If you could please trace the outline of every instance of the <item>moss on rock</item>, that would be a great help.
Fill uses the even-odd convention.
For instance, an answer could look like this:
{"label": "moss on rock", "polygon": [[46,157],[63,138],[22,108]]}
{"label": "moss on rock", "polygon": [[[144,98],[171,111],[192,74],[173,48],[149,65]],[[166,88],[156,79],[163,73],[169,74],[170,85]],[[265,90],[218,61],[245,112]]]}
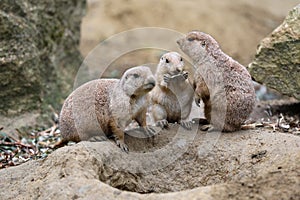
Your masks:
{"label": "moss on rock", "polygon": [[257,53],[253,62],[249,66],[249,70],[254,79],[259,82],[264,84],[269,87],[275,89],[283,94],[296,97],[300,101],[300,4],[290,11],[288,15],[282,24],[271,33],[268,37],[261,41],[260,45],[258,47]]}
{"label": "moss on rock", "polygon": [[64,98],[71,92],[73,80],[81,63],[82,58],[78,49],[80,37],[80,26],[82,18],[85,13],[86,0],[77,1],[63,0],[1,0],[0,15],[0,97],[1,101],[0,108],[0,114],[6,116],[15,116],[27,112],[38,110],[43,112],[47,105],[51,105],[58,110],[60,107]]}

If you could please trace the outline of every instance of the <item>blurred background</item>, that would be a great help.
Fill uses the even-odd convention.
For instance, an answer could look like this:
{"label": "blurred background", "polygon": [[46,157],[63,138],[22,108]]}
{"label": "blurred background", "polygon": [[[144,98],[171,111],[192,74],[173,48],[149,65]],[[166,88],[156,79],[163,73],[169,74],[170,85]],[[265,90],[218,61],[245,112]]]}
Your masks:
{"label": "blurred background", "polygon": [[[88,4],[88,9],[81,26],[81,33],[80,50],[84,57],[102,41],[116,34],[130,29],[142,27],[159,27],[171,29],[185,34],[189,31],[194,30],[199,30],[211,34],[219,43],[223,51],[241,63],[246,66],[253,60],[258,43],[274,30],[277,26],[281,24],[290,9],[291,9],[300,2],[297,0],[213,0],[153,0],[149,1],[143,0],[87,0]],[[137,65],[141,63],[156,63],[161,52],[154,50],[149,50],[134,51],[119,58],[113,63],[109,71],[104,73],[104,76],[120,76],[121,72],[115,71],[116,68],[122,71],[122,68]],[[122,45],[126,45],[125,41]]]}

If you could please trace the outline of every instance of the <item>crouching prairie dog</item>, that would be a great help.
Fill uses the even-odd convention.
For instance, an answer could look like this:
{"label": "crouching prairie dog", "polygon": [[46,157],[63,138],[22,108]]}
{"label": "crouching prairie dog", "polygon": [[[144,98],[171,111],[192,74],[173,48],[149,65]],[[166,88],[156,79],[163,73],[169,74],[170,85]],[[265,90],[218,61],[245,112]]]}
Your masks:
{"label": "crouching prairie dog", "polygon": [[124,141],[124,130],[127,125],[134,120],[141,126],[146,127],[146,114],[149,100],[148,97],[148,92],[152,90],[155,85],[155,79],[149,68],[144,66],[138,66],[127,70],[120,79],[99,79],[91,81],[74,90],[65,101],[60,114],[60,119],[59,123],[63,142],[72,141],[78,142],[84,140],[89,140],[94,137],[102,137],[102,136],[115,139],[116,143],[123,151],[127,152],[128,148]]}
{"label": "crouching prairie dog", "polygon": [[175,52],[168,52],[162,56],[158,65],[155,76],[157,83],[153,90],[150,93],[151,105],[152,103],[151,110],[152,117],[157,126],[164,128],[168,127],[168,122],[172,123],[176,122],[180,123],[183,127],[187,129],[191,129],[191,121],[187,120],[191,111],[192,103],[193,101],[194,91],[188,79],[188,73],[185,69],[184,61],[179,53]]}
{"label": "crouching prairie dog", "polygon": [[[205,106],[204,108],[205,116],[209,123],[211,124],[203,128],[210,130],[220,130],[226,132],[236,131],[240,129],[242,124],[249,116],[252,111],[255,104],[255,92],[251,77],[246,68],[230,57],[223,52],[215,39],[209,35],[205,33],[197,31],[193,31],[188,33],[185,37],[179,39],[177,42],[183,52],[189,56],[193,60],[196,70],[194,78],[195,96],[195,100],[198,105],[200,100],[203,100]],[[223,113],[225,118],[220,117]]]}

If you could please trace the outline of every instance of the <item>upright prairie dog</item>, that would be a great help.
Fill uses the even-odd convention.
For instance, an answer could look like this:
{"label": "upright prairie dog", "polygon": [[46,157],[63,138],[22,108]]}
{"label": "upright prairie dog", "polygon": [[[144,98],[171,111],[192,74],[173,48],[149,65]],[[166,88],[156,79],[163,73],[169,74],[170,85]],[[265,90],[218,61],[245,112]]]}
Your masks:
{"label": "upright prairie dog", "polygon": [[193,101],[194,91],[188,79],[188,72],[183,70],[185,66],[181,55],[176,52],[169,52],[162,56],[158,65],[155,76],[156,76],[157,85],[154,88],[150,93],[152,107],[151,114],[152,112],[152,117],[155,123],[163,128],[167,127],[169,122],[173,123],[178,121],[185,129],[191,129],[191,122],[187,120],[191,111],[192,103]]}
{"label": "upright prairie dog", "polygon": [[88,140],[94,137],[103,137],[114,138],[117,144],[123,151],[127,152],[128,148],[124,141],[124,130],[129,123],[134,119],[141,126],[146,127],[146,114],[149,100],[148,97],[148,92],[152,90],[155,85],[155,79],[150,69],[144,66],[138,66],[127,70],[120,79],[99,79],[91,81],[74,90],[65,101],[60,114],[60,119],[59,123],[63,141],[73,141],[78,142],[82,140]]}
{"label": "upright prairie dog", "polygon": [[205,106],[204,109],[206,119],[210,122],[206,129],[211,130],[220,130],[225,132],[229,132],[239,130],[242,124],[249,116],[252,111],[255,104],[255,92],[251,77],[246,68],[224,53],[220,48],[216,40],[209,35],[205,33],[197,31],[193,31],[188,33],[185,37],[181,38],[177,42],[183,52],[189,56],[193,61],[196,68],[194,79],[195,92],[196,94],[195,100],[198,105],[200,100],[203,100]]}

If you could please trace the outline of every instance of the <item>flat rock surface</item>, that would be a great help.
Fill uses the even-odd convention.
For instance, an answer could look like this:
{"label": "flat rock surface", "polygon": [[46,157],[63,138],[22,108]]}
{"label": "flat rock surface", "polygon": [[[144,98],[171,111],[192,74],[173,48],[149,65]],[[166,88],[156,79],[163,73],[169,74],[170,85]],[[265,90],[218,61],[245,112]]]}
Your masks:
{"label": "flat rock surface", "polygon": [[274,132],[266,128],[229,133],[219,133],[215,132],[209,133],[198,131],[198,127],[194,124],[192,131],[186,131],[176,125],[172,125],[169,130],[160,131],[154,138],[145,138],[140,130],[129,131],[125,139],[130,149],[129,154],[124,153],[110,141],[96,142],[81,142],[72,146],[66,146],[56,150],[44,160],[30,161],[19,166],[0,170],[0,195],[2,199],[109,199],[244,199],[300,199],[300,137],[289,134]]}

